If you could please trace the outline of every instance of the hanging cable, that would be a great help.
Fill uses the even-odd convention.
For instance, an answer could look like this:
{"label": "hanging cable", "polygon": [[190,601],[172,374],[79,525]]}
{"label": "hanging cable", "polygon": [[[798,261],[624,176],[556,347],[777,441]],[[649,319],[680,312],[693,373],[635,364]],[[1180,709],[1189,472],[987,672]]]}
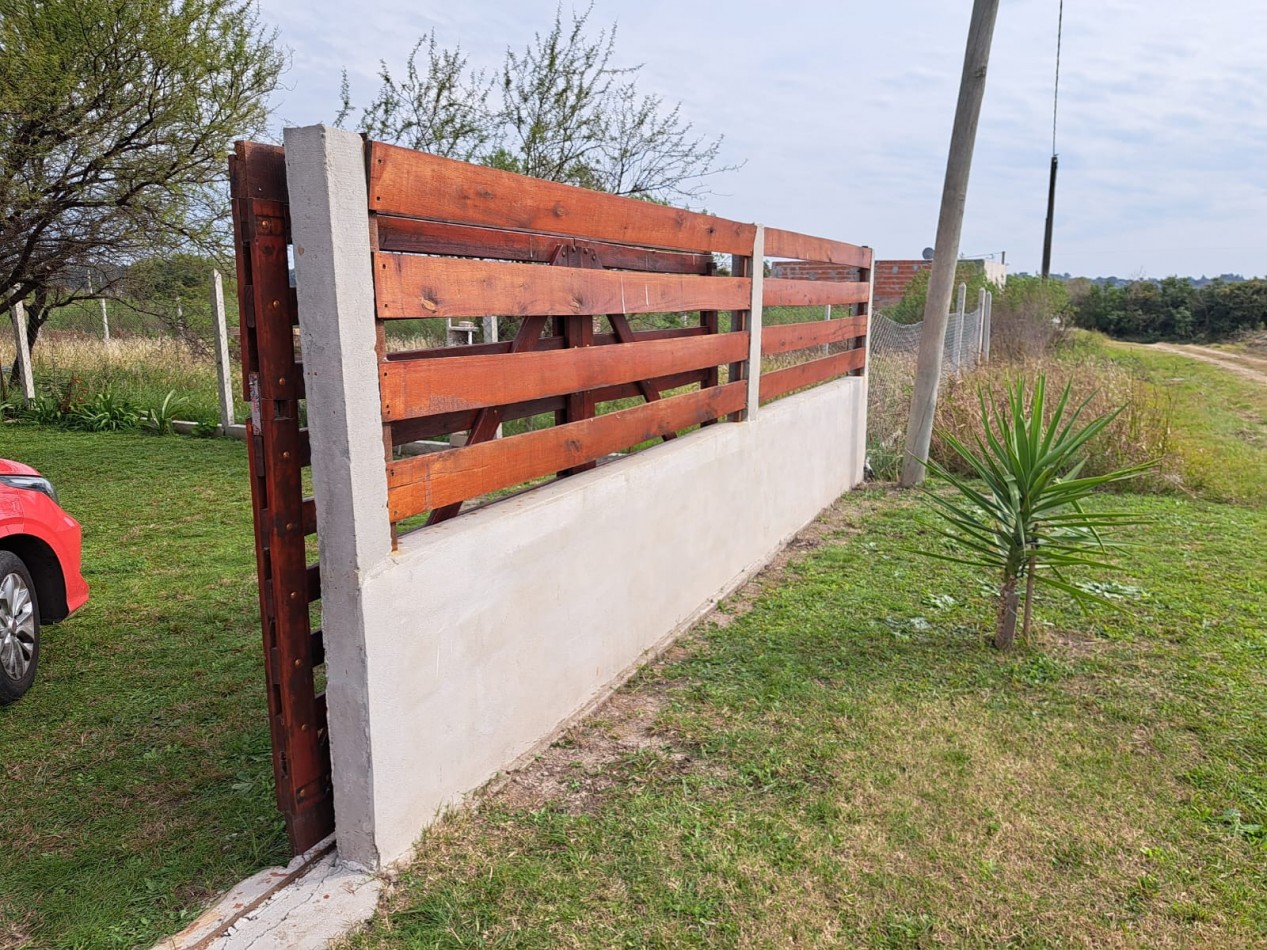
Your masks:
{"label": "hanging cable", "polygon": [[1041,274],[1044,279],[1049,278],[1053,227],[1054,223],[1054,205],[1058,163],[1056,144],[1059,78],[1063,24],[1063,0],[1060,0],[1059,5],[1053,109],[1052,152],[1051,156],[1047,215],[1045,223]]}
{"label": "hanging cable", "polygon": [[1060,0],[1059,7],[1055,75],[1053,102],[1052,156],[1057,155],[1056,144],[1058,100],[1063,20],[1063,0]]}

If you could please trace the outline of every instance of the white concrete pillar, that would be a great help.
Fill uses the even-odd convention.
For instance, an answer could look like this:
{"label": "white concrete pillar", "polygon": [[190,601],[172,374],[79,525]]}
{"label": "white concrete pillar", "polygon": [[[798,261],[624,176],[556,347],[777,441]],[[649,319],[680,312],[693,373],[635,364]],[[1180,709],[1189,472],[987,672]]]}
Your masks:
{"label": "white concrete pillar", "polygon": [[211,295],[212,319],[215,338],[218,381],[218,393],[221,425],[226,436],[231,426],[236,422],[231,368],[229,363],[228,334],[225,312],[222,277],[218,270],[212,269]]}
{"label": "white concrete pillar", "polygon": [[978,317],[976,338],[974,352],[974,365],[980,365],[982,361],[984,332],[985,327],[987,291],[981,287],[979,294],[977,311]]}
{"label": "white concrete pillar", "polygon": [[374,323],[375,306],[368,229],[368,202],[362,138],[357,134],[321,125],[284,131],[314,486],[319,506],[323,625],[328,680],[327,693],[339,854],[344,861],[367,868],[378,867],[380,852],[375,839],[374,772],[368,679],[371,628],[380,633],[370,616],[374,608],[364,600],[362,580],[380,570],[392,555]]}
{"label": "white concrete pillar", "polygon": [[962,347],[965,317],[966,293],[966,283],[961,282],[958,289],[957,306],[957,323],[954,356],[954,370],[957,376],[962,372]]}
{"label": "white concrete pillar", "polygon": [[989,362],[991,341],[992,301],[992,291],[986,291],[983,337],[983,358],[984,362]]}
{"label": "white concrete pillar", "polygon": [[27,318],[24,304],[19,301],[14,304],[12,315],[15,337],[15,360],[17,364],[23,396],[27,403],[33,402],[35,395],[32,363],[27,336]]}
{"label": "white concrete pillar", "polygon": [[761,345],[763,314],[764,236],[764,225],[757,224],[755,229],[753,250],[751,260],[751,290],[749,324],[750,338],[747,381],[747,404],[744,419],[749,422],[756,417],[759,406],[759,387],[761,372]]}

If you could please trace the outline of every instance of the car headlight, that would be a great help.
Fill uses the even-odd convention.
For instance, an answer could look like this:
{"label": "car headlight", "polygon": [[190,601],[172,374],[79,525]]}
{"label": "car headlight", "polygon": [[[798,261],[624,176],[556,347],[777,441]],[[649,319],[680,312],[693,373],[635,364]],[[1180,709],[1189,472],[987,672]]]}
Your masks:
{"label": "car headlight", "polygon": [[15,488],[37,491],[47,496],[55,502],[58,502],[57,492],[49,480],[40,476],[13,474],[0,475],[0,483]]}

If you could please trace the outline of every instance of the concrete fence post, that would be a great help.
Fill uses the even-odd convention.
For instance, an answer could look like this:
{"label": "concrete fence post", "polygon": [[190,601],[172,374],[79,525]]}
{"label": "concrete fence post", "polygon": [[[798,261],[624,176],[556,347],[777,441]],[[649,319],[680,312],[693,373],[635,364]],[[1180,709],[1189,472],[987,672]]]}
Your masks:
{"label": "concrete fence post", "polygon": [[319,125],[283,131],[294,248],[314,488],[318,501],[322,603],[328,683],[327,698],[339,853],[344,861],[367,868],[378,867],[380,851],[376,835],[373,733],[371,729],[370,660],[374,650],[369,640],[383,629],[385,618],[369,601],[364,579],[383,570],[392,553],[374,320],[375,304],[368,227],[368,202],[363,141],[354,133]]}
{"label": "concrete fence post", "polygon": [[980,365],[983,361],[982,356],[986,314],[986,307],[987,291],[982,287],[979,291],[977,311],[978,321],[974,353],[974,365]]}
{"label": "concrete fence post", "polygon": [[958,289],[957,302],[957,322],[954,355],[954,370],[957,376],[962,372],[962,348],[965,317],[966,291],[966,283],[961,282]]}
{"label": "concrete fence post", "polygon": [[224,434],[228,436],[230,428],[236,423],[232,376],[229,361],[228,338],[224,301],[222,277],[218,270],[212,269],[211,299],[213,330],[215,335],[220,421]]}
{"label": "concrete fence post", "polygon": [[759,407],[759,391],[761,371],[761,342],[763,318],[764,234],[764,226],[759,224],[755,228],[753,251],[751,259],[751,292],[749,318],[749,330],[750,334],[747,383],[747,403],[744,420],[750,421],[755,418]]}
{"label": "concrete fence post", "polygon": [[107,300],[103,295],[99,300],[100,304],[103,336],[102,338],[104,342],[110,342],[110,333]]}
{"label": "concrete fence post", "polygon": [[987,290],[985,300],[984,322],[983,333],[983,361],[988,363],[990,358],[991,339],[992,305],[992,292]]}
{"label": "concrete fence post", "polygon": [[19,301],[14,304],[12,312],[12,320],[15,336],[15,358],[24,400],[29,403],[35,399],[32,365],[27,333],[28,333],[27,318],[24,304]]}

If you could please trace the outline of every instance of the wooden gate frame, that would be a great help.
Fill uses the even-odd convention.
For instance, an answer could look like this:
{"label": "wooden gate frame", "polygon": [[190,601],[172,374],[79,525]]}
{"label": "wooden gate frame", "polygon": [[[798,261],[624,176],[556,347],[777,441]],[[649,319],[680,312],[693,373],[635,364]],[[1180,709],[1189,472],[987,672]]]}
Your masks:
{"label": "wooden gate frame", "polygon": [[303,495],[303,469],[311,463],[308,431],[300,426],[304,384],[302,366],[296,358],[297,297],[290,280],[290,223],[283,148],[239,141],[229,162],[240,319],[243,392],[252,409],[246,425],[256,543],[261,618],[277,803],[284,816],[292,852],[298,855],[317,845],[334,831],[333,793],[325,695],[317,692],[315,670],[325,661],[321,630],[312,628],[311,609],[321,596],[317,563],[308,564],[306,538],[316,534],[316,505]]}

